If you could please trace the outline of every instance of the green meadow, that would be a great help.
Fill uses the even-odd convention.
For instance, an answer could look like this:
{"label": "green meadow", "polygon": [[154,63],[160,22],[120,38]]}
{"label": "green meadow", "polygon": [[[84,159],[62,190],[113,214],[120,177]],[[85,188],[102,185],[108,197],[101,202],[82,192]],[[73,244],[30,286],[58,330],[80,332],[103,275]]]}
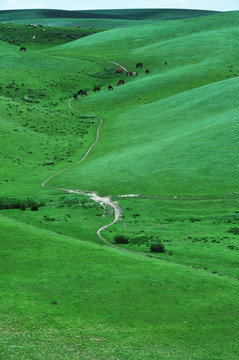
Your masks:
{"label": "green meadow", "polygon": [[[239,12],[218,13],[205,11],[142,9],[93,11],[27,10],[0,11],[0,51],[1,77],[0,81],[1,161],[0,175],[1,283],[1,359],[92,359],[233,360],[238,358],[238,284],[239,224],[238,158],[238,95],[239,77],[238,50],[238,28]],[[115,220],[112,206],[93,201],[87,194],[93,192],[117,202],[121,213],[118,221],[101,232],[105,242],[97,235],[97,231]],[[115,73],[120,65],[137,76]],[[100,137],[85,159],[79,162],[96,139],[97,129]],[[153,252],[152,246],[159,243],[164,250]],[[117,236],[128,240],[116,245]],[[81,96],[78,90],[85,90],[88,96]],[[116,86],[120,79],[125,81],[124,85]],[[99,86],[101,91],[92,91]]]}

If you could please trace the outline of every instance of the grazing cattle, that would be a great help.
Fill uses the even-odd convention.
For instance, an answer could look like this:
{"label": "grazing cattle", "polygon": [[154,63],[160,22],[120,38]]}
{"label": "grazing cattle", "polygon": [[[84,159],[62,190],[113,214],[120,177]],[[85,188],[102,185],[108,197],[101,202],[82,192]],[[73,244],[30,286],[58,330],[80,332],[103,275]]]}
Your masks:
{"label": "grazing cattle", "polygon": [[81,96],[87,96],[88,95],[86,91],[84,89],[81,94]]}
{"label": "grazing cattle", "polygon": [[118,68],[115,73],[116,74],[122,74],[122,69],[120,68]]}
{"label": "grazing cattle", "polygon": [[145,74],[149,74],[149,70],[147,70],[149,69],[145,70]]}
{"label": "grazing cattle", "polygon": [[78,99],[78,98],[77,94],[74,94],[74,99]]}
{"label": "grazing cattle", "polygon": [[82,95],[83,90],[82,89],[77,92],[78,95]]}
{"label": "grazing cattle", "polygon": [[133,76],[137,76],[138,75],[137,72],[133,72]]}
{"label": "grazing cattle", "polygon": [[21,53],[22,51],[26,52],[26,47],[21,47],[20,49]]}
{"label": "grazing cattle", "polygon": [[113,90],[113,87],[110,85],[108,85],[108,90]]}
{"label": "grazing cattle", "polygon": [[128,71],[126,72],[127,76],[132,76],[132,72],[130,71]]}
{"label": "grazing cattle", "polygon": [[118,81],[117,86],[121,85],[125,83],[124,80],[119,80],[119,83]]}
{"label": "grazing cattle", "polygon": [[165,61],[165,65],[168,65],[167,61],[166,63]]}
{"label": "grazing cattle", "polygon": [[137,63],[136,66],[136,68],[140,68],[144,65],[141,63]]}
{"label": "grazing cattle", "polygon": [[95,86],[93,90],[93,92],[99,92],[100,90],[100,86]]}

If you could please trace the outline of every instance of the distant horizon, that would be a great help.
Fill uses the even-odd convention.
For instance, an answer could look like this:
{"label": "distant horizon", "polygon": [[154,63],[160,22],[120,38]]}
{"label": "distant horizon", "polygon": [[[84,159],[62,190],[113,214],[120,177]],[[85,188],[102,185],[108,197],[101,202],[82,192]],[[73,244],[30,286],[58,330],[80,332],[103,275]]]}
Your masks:
{"label": "distant horizon", "polygon": [[7,11],[26,10],[51,10],[70,11],[101,11],[124,10],[179,10],[198,11],[205,11],[224,12],[239,11],[239,10],[212,10],[208,9],[190,8],[142,8],[104,8],[84,9],[73,9],[53,8],[42,8],[38,7],[40,8],[24,8],[4,9],[0,9],[0,11]]}
{"label": "distant horizon", "polygon": [[214,12],[216,13],[235,12],[239,11],[239,10],[216,10],[204,9],[200,9],[194,8],[196,9],[186,8],[110,8],[104,9],[100,8],[90,9],[73,9],[51,8],[16,8],[14,9],[0,9],[0,12],[5,11],[21,11],[42,10],[46,10],[74,12],[81,12],[92,11],[90,12],[99,11],[103,11],[132,10],[168,10],[197,11]]}
{"label": "distant horizon", "polygon": [[157,9],[199,10],[210,11],[235,11],[239,10],[239,5],[238,0],[211,0],[209,3],[208,0],[120,0],[120,7],[118,1],[110,0],[88,0],[86,5],[80,3],[76,0],[70,0],[66,3],[61,0],[0,0],[0,10],[23,10],[44,9],[72,11],[95,10],[115,10]]}

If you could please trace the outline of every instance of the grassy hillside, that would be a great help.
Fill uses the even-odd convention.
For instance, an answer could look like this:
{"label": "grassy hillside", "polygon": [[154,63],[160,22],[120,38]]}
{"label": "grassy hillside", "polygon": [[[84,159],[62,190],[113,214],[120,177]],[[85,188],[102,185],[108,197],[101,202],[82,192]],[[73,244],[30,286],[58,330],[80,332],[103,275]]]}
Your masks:
{"label": "grassy hillside", "polygon": [[[0,351],[0,359],[99,359],[232,360],[238,357],[238,234],[238,98],[238,11],[205,16],[205,12],[140,10],[129,11],[84,12],[86,21],[92,21],[86,16],[104,16],[96,21],[116,27],[127,23],[127,27],[92,34],[91,30],[47,27],[44,32],[41,27],[32,28],[22,25],[0,24],[0,63],[1,67],[0,102],[2,142],[0,175],[1,195],[0,199],[1,267],[3,274],[1,288],[1,302],[3,345]],[[96,234],[97,230],[115,219],[111,208],[94,202],[79,191],[95,191],[118,202],[122,212],[120,220],[101,234],[111,243],[115,243],[115,235],[128,237],[128,244],[119,244],[118,249],[108,246]],[[50,16],[60,25],[65,24],[65,12],[36,10],[32,11],[1,12],[9,20],[10,13],[23,22]],[[75,166],[96,138],[96,132],[100,122],[93,114],[103,118],[99,139],[83,162]],[[139,75],[130,77],[115,73],[118,65],[109,61],[119,63]],[[160,242],[166,252],[151,253],[150,246]],[[43,188],[41,183],[54,173],[68,167],[65,171],[50,179]],[[176,17],[192,17],[171,21],[157,21]],[[76,93],[82,88],[89,95],[82,97]],[[61,189],[79,189],[78,195]],[[138,194],[138,197],[118,197],[125,194]],[[120,79],[125,79],[125,85],[115,86]],[[26,46],[27,52],[19,52],[19,46]],[[101,86],[100,92],[92,92],[95,86]],[[134,23],[141,21],[141,26],[128,27]],[[138,61],[143,63],[142,68],[135,68]],[[113,85],[113,91],[108,91],[108,85]],[[72,17],[74,22],[81,18]]]}
{"label": "grassy hillside", "polygon": [[[10,195],[29,193],[40,190],[39,186],[47,175],[51,175],[53,169],[59,169],[79,159],[80,154],[85,152],[95,135],[95,130],[98,124],[91,119],[82,119],[67,108],[67,100],[80,88],[81,82],[85,83],[89,76],[88,87],[92,88],[96,81],[95,77],[88,75],[102,71],[102,65],[91,61],[75,61],[70,59],[63,61],[50,57],[45,57],[41,51],[31,50],[21,53],[17,47],[1,42],[1,93],[1,123],[4,145],[1,150],[2,161],[1,174],[1,183],[3,194]],[[88,68],[88,74],[84,74],[84,68]]]}
{"label": "grassy hillside", "polygon": [[215,14],[216,12],[212,11],[200,10],[174,9],[127,9],[117,10],[119,9],[111,10],[94,10],[72,11],[61,10],[43,9],[33,9],[29,10],[8,10],[0,11],[0,19],[4,21],[4,20],[8,20],[34,18],[97,18],[102,17],[102,18],[138,20],[153,19],[164,20],[193,17]]}
{"label": "grassy hillside", "polygon": [[[236,93],[239,72],[236,49],[237,38],[235,25],[238,19],[238,13],[213,16],[208,23],[205,18],[189,20],[182,22],[134,28],[133,34],[129,29],[111,31],[95,35],[87,41],[83,39],[51,50],[54,54],[75,57],[84,56],[90,48],[94,49],[93,56],[101,49],[109,49],[113,60],[117,46],[121,47],[120,60],[129,70],[134,70],[136,61],[142,61],[144,66],[137,77],[132,77],[122,86],[109,93],[108,90],[79,101],[79,106],[76,101],[73,105],[85,114],[89,107],[94,114],[105,114],[105,122],[101,141],[94,152],[82,166],[62,175],[59,179],[55,178],[55,184],[66,181],[74,187],[80,186],[86,189],[92,189],[105,193],[131,193],[167,195],[207,195],[222,196],[237,190],[237,166],[234,161],[237,151],[237,139],[236,132],[237,124]],[[117,43],[113,40],[119,32],[123,34]],[[107,58],[107,51],[101,50],[101,56]],[[151,70],[149,75],[144,74],[145,67]],[[164,59],[169,63],[164,66]],[[146,38],[150,39],[145,46]]]}
{"label": "grassy hillside", "polygon": [[[78,168],[75,168],[53,180],[54,185],[64,184],[76,188],[94,189],[105,194],[109,193],[120,194],[126,193],[166,195],[170,196],[174,195],[225,196],[229,193],[237,190],[237,179],[238,169],[235,160],[237,156],[237,139],[238,113],[236,109],[237,99],[236,90],[238,86],[238,79],[231,79],[171,97],[152,104],[142,105],[130,111],[124,109],[119,116],[110,118],[110,122],[105,125],[100,143],[87,161]],[[105,99],[101,95],[101,101]],[[220,103],[216,100],[220,98]]]}
{"label": "grassy hillside", "polygon": [[0,40],[20,47],[23,46],[33,49],[41,49],[63,44],[83,37],[91,35],[102,30],[96,29],[67,28],[61,27],[53,27],[33,26],[13,24],[0,24]]}
{"label": "grassy hillside", "polygon": [[30,10],[10,10],[0,11],[0,21],[7,21],[5,22],[13,21],[21,24],[32,23],[36,24],[40,23],[46,25],[50,24],[54,26],[69,26],[67,27],[78,26],[85,27],[92,26],[98,28],[102,28],[106,29],[111,28],[131,26],[144,23],[149,23],[168,20],[182,19],[205,16],[212,15],[218,12],[211,11],[174,9],[140,9],[112,10],[69,11],[61,10],[38,9],[34,9]]}
{"label": "grassy hillside", "polygon": [[229,278],[222,278],[206,272],[144,258],[79,241],[47,231],[24,225],[0,216],[1,228],[5,243],[2,249],[1,267],[4,271],[4,280],[1,287],[6,300],[2,302],[1,309],[4,326],[1,330],[3,337],[3,345],[1,355],[3,359],[55,358],[96,359],[136,359],[140,358],[165,359],[235,359],[238,351],[237,338],[237,316],[238,306],[236,289],[237,281]]}

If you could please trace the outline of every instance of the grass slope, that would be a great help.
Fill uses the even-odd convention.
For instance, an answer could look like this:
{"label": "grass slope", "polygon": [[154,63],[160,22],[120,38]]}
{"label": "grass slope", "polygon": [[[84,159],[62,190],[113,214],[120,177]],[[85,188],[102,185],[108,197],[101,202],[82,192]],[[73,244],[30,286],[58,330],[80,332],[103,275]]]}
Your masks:
{"label": "grass slope", "polygon": [[[71,186],[97,190],[103,193],[133,193],[171,195],[205,195],[222,196],[237,189],[237,168],[235,161],[237,150],[237,138],[236,134],[237,122],[236,91],[238,84],[239,69],[236,63],[236,31],[235,24],[238,18],[238,13],[217,15],[210,18],[210,22],[206,22],[206,18],[196,19],[165,25],[143,26],[132,33],[126,28],[123,32],[123,39],[116,45],[112,38],[119,30],[111,31],[95,35],[87,42],[83,39],[52,50],[53,54],[73,56],[84,55],[90,47],[98,51],[100,47],[110,49],[113,55],[117,45],[121,47],[121,58],[125,54],[124,62],[131,70],[136,60],[140,60],[153,72],[147,76],[141,71],[137,79],[133,78],[113,92],[104,91],[99,94],[80,101],[78,109],[84,114],[89,107],[95,114],[105,114],[105,122],[100,143],[85,163],[60,177],[59,182],[69,181]],[[169,66],[163,65],[163,59],[168,60]],[[145,46],[146,39],[150,39],[150,43]],[[135,46],[134,37],[139,39]],[[162,61],[158,61],[160,52]],[[149,60],[145,57],[149,53]]]}
{"label": "grass slope", "polygon": [[154,19],[162,19],[166,20],[171,19],[184,18],[208,15],[218,13],[213,11],[199,10],[175,9],[138,9],[106,10],[95,10],[73,11],[60,10],[44,9],[32,9],[30,10],[4,10],[0,11],[0,19],[4,21],[8,20],[34,18],[97,18],[102,17],[102,18],[138,20],[144,20],[148,18],[151,20]]}
{"label": "grass slope", "polygon": [[172,9],[138,9],[116,10],[67,11],[63,10],[37,9],[30,10],[10,10],[0,11],[0,20],[9,22],[10,21],[14,21],[14,23],[22,23],[20,24],[33,23],[37,24],[40,23],[46,25],[50,24],[56,26],[66,26],[70,27],[75,26],[87,27],[92,26],[106,29],[119,27],[132,26],[144,23],[149,23],[168,20],[182,19],[205,16],[212,15],[216,13],[212,11]]}
{"label": "grass slope", "polygon": [[0,216],[3,242],[2,250],[1,268],[4,272],[4,279],[2,283],[3,299],[1,307],[4,323],[2,331],[4,345],[1,356],[8,359],[28,359],[34,357],[40,359],[52,358],[99,359],[137,359],[141,358],[166,359],[234,359],[238,354],[236,313],[238,309],[237,282],[229,278],[219,278],[206,272],[144,258],[103,247],[83,243],[74,239],[24,225]]}
{"label": "grass slope", "polygon": [[0,24],[0,40],[18,46],[24,46],[28,48],[35,49],[40,49],[63,44],[83,37],[91,35],[102,30],[91,29],[71,28],[57,27],[53,27],[33,26],[13,24]]}
{"label": "grass slope", "polygon": [[238,115],[236,108],[237,100],[236,90],[238,86],[238,79],[236,78],[197,89],[168,98],[152,104],[142,105],[130,111],[124,110],[118,117],[112,118],[105,126],[102,133],[101,141],[95,150],[89,157],[87,161],[78,168],[74,168],[52,180],[55,185],[63,184],[74,187],[97,190],[104,194],[111,193],[115,194],[132,193],[153,195],[154,194],[171,196],[175,195],[224,196],[237,189],[237,179],[238,169],[236,164]]}
{"label": "grass slope", "polygon": [[[67,359],[162,359],[229,360],[238,358],[238,319],[238,246],[237,131],[238,127],[237,94],[239,69],[237,60],[238,12],[208,16],[107,31],[57,46],[68,41],[73,29],[49,29],[46,35],[38,28],[36,39],[29,40],[26,27],[18,26],[10,34],[3,23],[0,43],[1,95],[0,103],[2,139],[1,189],[5,199],[0,198],[0,203],[29,202],[28,198],[45,204],[37,210],[12,208],[0,210],[2,290],[1,304],[3,343],[1,358],[6,359]],[[98,191],[102,194],[113,195],[123,210],[120,221],[103,234],[112,243],[116,234],[130,236],[129,250],[145,252],[149,257],[101,246],[95,230],[112,221],[113,215],[108,207],[103,208],[82,195],[71,194],[58,190],[54,186]],[[72,165],[81,158],[94,140],[98,121],[84,116],[94,113],[104,118],[99,141],[85,161],[49,181],[47,189],[40,184],[49,176],[59,170]],[[134,72],[136,62],[143,62],[143,67],[121,87],[116,86],[118,80],[126,76],[114,74],[117,67],[103,59],[115,60]],[[150,257],[149,248],[152,242],[161,240],[167,251],[156,258]],[[88,96],[71,102],[77,113],[67,108],[67,101],[80,89],[86,89]],[[141,193],[138,198],[118,198],[117,194]],[[21,54],[18,43],[27,46],[27,51]],[[92,93],[95,85],[101,85],[100,93]],[[109,83],[115,87],[113,91],[106,90]],[[112,25],[120,20],[108,18]],[[150,71],[149,76],[143,72],[147,67]]]}

